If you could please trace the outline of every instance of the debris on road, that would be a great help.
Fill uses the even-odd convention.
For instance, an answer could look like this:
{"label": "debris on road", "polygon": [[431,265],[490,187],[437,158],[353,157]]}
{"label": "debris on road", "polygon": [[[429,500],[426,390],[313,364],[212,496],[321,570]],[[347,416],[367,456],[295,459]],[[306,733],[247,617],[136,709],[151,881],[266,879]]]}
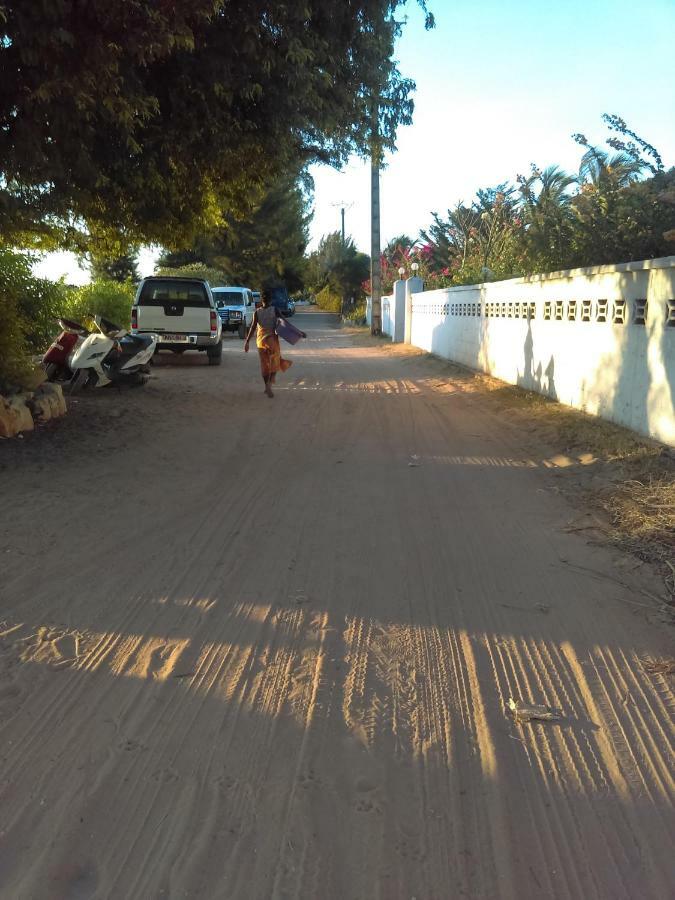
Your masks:
{"label": "debris on road", "polygon": [[527,722],[534,719],[546,721],[552,721],[560,719],[562,715],[560,711],[551,707],[545,705],[531,704],[527,704],[522,701],[510,698],[508,704],[516,720],[522,722]]}

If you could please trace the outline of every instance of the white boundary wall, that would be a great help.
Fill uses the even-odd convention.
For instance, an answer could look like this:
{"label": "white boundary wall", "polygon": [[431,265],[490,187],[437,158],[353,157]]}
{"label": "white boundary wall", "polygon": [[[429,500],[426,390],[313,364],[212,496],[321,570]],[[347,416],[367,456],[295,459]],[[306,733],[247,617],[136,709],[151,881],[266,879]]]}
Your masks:
{"label": "white boundary wall", "polygon": [[395,322],[395,305],[393,301],[393,295],[386,295],[381,297],[381,334],[388,336],[392,336],[394,332]]}
{"label": "white boundary wall", "polygon": [[675,256],[654,260],[563,271],[549,274],[419,293],[412,298],[411,344],[432,353],[628,427],[671,445],[675,445]]}

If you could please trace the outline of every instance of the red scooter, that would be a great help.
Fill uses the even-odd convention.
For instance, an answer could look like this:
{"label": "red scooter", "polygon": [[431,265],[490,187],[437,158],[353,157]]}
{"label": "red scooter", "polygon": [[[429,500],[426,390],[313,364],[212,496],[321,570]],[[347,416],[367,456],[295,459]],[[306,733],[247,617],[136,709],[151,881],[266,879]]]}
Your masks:
{"label": "red scooter", "polygon": [[42,361],[49,381],[68,380],[73,376],[69,366],[69,359],[74,350],[90,333],[84,326],[79,323],[59,317],[58,322],[62,330],[52,343],[44,355]]}

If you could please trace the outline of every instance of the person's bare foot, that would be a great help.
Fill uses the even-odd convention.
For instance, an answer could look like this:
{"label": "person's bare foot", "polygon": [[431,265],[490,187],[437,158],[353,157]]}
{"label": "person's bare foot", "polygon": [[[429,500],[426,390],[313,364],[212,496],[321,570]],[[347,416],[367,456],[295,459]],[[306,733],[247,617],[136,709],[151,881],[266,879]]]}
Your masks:
{"label": "person's bare foot", "polygon": [[269,398],[273,398],[274,395],[270,385],[268,384],[265,388],[265,393]]}

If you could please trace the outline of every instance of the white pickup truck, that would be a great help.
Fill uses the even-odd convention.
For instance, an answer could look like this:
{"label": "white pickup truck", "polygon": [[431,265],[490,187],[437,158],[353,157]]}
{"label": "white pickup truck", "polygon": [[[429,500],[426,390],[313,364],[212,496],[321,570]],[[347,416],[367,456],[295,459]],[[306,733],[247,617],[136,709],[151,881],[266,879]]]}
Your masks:
{"label": "white pickup truck", "polygon": [[255,310],[255,303],[252,291],[248,288],[236,286],[227,286],[225,287],[214,287],[212,291],[217,310],[221,318],[223,330],[232,332],[236,331],[242,340],[246,337],[246,334],[252,323]]}
{"label": "white pickup truck", "polygon": [[220,365],[222,357],[222,329],[221,318],[217,312],[211,289],[207,281],[193,278],[162,276],[144,278],[139,285],[132,309],[132,334],[155,334],[158,338],[157,350],[169,349],[178,354],[190,349],[206,351],[210,365]]}

